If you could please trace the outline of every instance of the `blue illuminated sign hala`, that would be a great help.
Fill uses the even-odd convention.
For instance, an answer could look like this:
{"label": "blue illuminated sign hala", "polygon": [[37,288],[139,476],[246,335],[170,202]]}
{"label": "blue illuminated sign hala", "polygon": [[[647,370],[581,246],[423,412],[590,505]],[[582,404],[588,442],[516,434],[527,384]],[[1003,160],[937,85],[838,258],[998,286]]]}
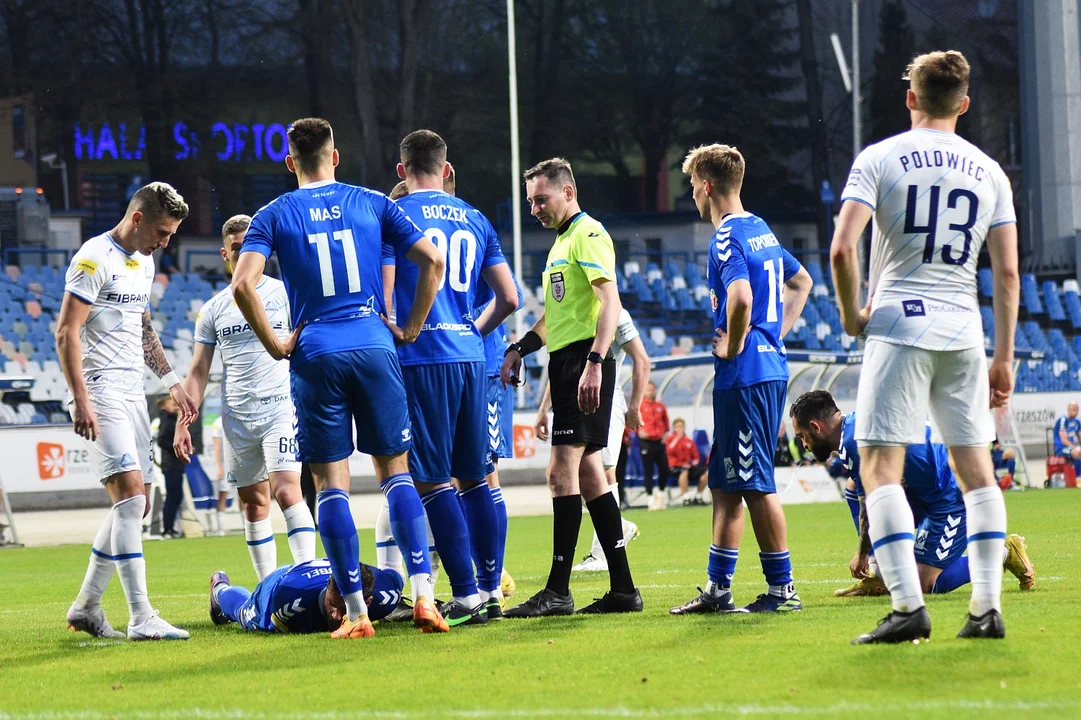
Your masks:
{"label": "blue illuminated sign hala", "polygon": [[[279,123],[267,125],[256,123],[251,125],[216,122],[210,127],[210,138],[216,158],[224,162],[240,162],[261,161],[282,162],[288,151],[287,126]],[[145,126],[139,127],[137,132],[122,122],[112,124],[105,122],[99,126],[75,124],[74,129],[75,158],[79,160],[141,160],[145,154]],[[176,122],[172,129],[173,151],[177,160],[193,159],[198,156],[200,145],[198,134],[183,122]]]}

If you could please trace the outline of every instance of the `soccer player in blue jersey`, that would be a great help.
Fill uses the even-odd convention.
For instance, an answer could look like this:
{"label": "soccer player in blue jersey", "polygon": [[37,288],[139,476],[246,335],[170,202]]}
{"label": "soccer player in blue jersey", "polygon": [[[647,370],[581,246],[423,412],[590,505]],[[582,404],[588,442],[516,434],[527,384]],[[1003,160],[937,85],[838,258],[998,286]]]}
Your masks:
{"label": "soccer player in blue jersey", "polygon": [[[334,630],[341,626],[346,612],[345,602],[332,577],[331,563],[325,559],[317,559],[282,567],[268,574],[251,592],[244,588],[231,585],[228,575],[222,570],[212,574],[210,584],[210,617],[214,624],[221,625],[235,622],[246,630],[256,632],[303,634]],[[373,620],[382,619],[394,609],[401,597],[403,582],[399,573],[389,570],[383,570],[362,564],[360,568],[369,618]]]}
{"label": "soccer player in blue jersey", "polygon": [[[286,194],[261,209],[252,219],[232,280],[233,293],[241,312],[270,354],[277,360],[289,356],[292,394],[297,413],[299,458],[310,464],[317,490],[318,531],[347,608],[346,619],[331,636],[339,638],[370,637],[375,632],[367,615],[362,591],[357,531],[349,508],[349,457],[354,451],[351,419],[355,424],[357,449],[372,456],[378,480],[390,504],[395,537],[410,558],[408,573],[415,597],[414,622],[424,633],[449,629],[433,604],[424,512],[409,474],[407,454],[412,438],[407,401],[394,343],[412,343],[419,335],[444,273],[443,255],[390,199],[378,192],[336,182],[334,172],[339,159],[329,122],[315,117],[297,120],[288,131],[289,153],[285,164],[297,177],[300,189]],[[415,296],[401,330],[393,336],[380,318],[385,313],[380,258],[385,244],[402,253],[403,264],[419,274]],[[294,333],[283,341],[274,333],[256,289],[269,254],[277,253],[290,305]]]}
{"label": "soccer player in blue jersey", "polygon": [[[904,489],[915,520],[915,557],[923,592],[935,594],[947,593],[970,582],[969,559],[964,553],[967,547],[966,510],[962,493],[950,464],[946,445],[932,442],[930,425],[926,427],[924,443],[908,445],[906,449],[903,476]],[[819,462],[826,462],[835,451],[841,466],[841,474],[851,480],[860,506],[858,526],[860,545],[849,566],[853,577],[867,582],[861,583],[867,594],[888,594],[882,579],[869,577],[868,566],[872,545],[869,533],[864,489],[861,476],[860,451],[856,441],[856,413],[842,414],[830,393],[823,389],[802,394],[789,408],[794,431]],[[1023,591],[1034,588],[1036,576],[1022,537],[1012,533],[1006,539],[1003,554],[1003,567],[1016,576]]]}
{"label": "soccer player in blue jersey", "polygon": [[[410,466],[428,518],[435,546],[452,587],[453,600],[444,610],[450,626],[480,624],[500,616],[499,525],[493,497],[486,483],[487,435],[484,337],[496,330],[517,306],[517,291],[493,227],[480,212],[442,189],[449,170],[446,144],[437,133],[419,129],[403,138],[398,174],[405,179],[409,193],[397,203],[446,257],[446,270],[430,313],[416,342],[399,348],[414,434]],[[411,311],[419,278],[415,267],[406,262],[403,250],[387,247],[384,253],[395,265],[394,303],[398,324]],[[474,317],[477,288],[482,276],[495,297],[478,317]],[[461,504],[450,478],[459,480]],[[388,321],[388,326],[397,336],[402,328]],[[474,574],[472,552],[476,552],[478,576]]]}
{"label": "soccer player in blue jersey", "polygon": [[[806,270],[783,248],[764,220],[744,210],[740,195],[746,162],[735,147],[716,144],[690,150],[681,169],[691,177],[694,201],[703,219],[709,219],[718,230],[710,243],[707,274],[715,320],[714,443],[709,465],[709,484],[713,498],[713,542],[710,548],[707,588],[691,601],[670,610],[672,614],[715,612],[773,612],[803,609],[793,584],[784,513],[776,493],[773,461],[778,429],[781,423],[789,375],[783,339],[799,316],[813,284]],[[730,589],[744,524],[743,503],[747,505],[760,550],[760,560],[769,590],[738,611]]]}
{"label": "soccer player in blue jersey", "polygon": [[1066,413],[1056,419],[1053,430],[1054,453],[1071,461],[1074,465],[1076,475],[1081,479],[1081,421],[1078,417],[1079,407],[1077,403],[1072,402],[1068,404]]}

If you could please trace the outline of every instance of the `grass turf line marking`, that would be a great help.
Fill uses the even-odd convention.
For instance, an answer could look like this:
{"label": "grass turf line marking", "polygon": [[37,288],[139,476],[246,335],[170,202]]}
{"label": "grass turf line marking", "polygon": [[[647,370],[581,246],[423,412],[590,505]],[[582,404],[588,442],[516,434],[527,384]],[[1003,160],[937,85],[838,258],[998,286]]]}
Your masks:
{"label": "grass turf line marking", "polygon": [[[829,716],[856,713],[973,711],[1010,712],[1059,711],[1081,709],[1081,700],[1031,701],[947,700],[895,703],[857,703],[841,702],[828,705],[762,704],[711,704],[664,708],[592,707],[441,710],[441,716],[469,719],[555,717],[570,717],[657,718],[715,714],[746,716],[788,714],[807,716]],[[87,711],[11,713],[0,710],[0,720],[180,720],[185,717],[206,720],[344,720],[369,717],[374,720],[407,720],[432,717],[428,711],[384,711],[312,712],[300,711],[264,712],[233,709],[190,708],[181,710],[114,712],[106,713]]]}

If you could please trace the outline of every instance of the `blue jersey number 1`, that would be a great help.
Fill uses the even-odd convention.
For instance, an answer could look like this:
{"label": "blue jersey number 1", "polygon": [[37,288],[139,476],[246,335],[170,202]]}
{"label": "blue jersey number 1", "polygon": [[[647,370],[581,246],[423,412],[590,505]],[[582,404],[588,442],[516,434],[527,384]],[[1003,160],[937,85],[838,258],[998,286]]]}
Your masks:
{"label": "blue jersey number 1", "polygon": [[[933,262],[935,253],[941,188],[936,184],[928,188],[929,203],[926,225],[916,225],[917,202],[921,198],[918,185],[909,185],[903,233],[908,234],[926,233],[926,238],[922,261],[925,264]],[[977,220],[978,206],[978,197],[969,190],[954,188],[947,197],[947,208],[955,209],[962,198],[967,199],[968,217],[964,223],[950,223],[947,229],[960,233],[964,236],[964,244],[960,255],[954,256],[952,246],[948,243],[942,246],[940,255],[943,262],[952,265],[964,265],[970,257],[972,238],[971,230]]]}

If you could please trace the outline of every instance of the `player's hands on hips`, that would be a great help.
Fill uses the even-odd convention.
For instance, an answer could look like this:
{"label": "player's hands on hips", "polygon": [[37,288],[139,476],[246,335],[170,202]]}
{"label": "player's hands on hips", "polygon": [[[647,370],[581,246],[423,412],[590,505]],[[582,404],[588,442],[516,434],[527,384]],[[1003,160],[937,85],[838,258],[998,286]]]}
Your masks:
{"label": "player's hands on hips", "polygon": [[626,429],[634,431],[641,427],[642,421],[641,413],[639,407],[631,407],[633,408],[628,408],[625,419],[625,425]]}
{"label": "player's hands on hips", "polygon": [[857,551],[850,563],[850,571],[853,578],[860,579],[869,577],[869,555]]}
{"label": "player's hands on hips", "polygon": [[523,361],[521,356],[514,350],[510,350],[505,354],[500,374],[501,383],[504,388],[509,387],[516,387],[520,385],[520,373]]}
{"label": "player's hands on hips", "polygon": [[88,399],[83,400],[76,400],[72,411],[74,428],[76,433],[80,436],[90,441],[95,441],[98,434],[98,426],[95,413]]}
{"label": "player's hands on hips", "polygon": [[716,357],[725,360],[731,360],[737,355],[743,352],[746,340],[746,333],[744,336],[736,353],[729,355],[728,340],[728,334],[724,331],[718,328],[712,342],[713,348],[712,354]]}
{"label": "player's hands on hips", "polygon": [[410,344],[416,340],[418,333],[411,333],[407,334],[406,331],[399,327],[385,315],[380,315],[380,317],[393,336],[395,344],[398,346]]}
{"label": "player's hands on hips", "polygon": [[538,414],[534,427],[536,438],[542,441],[547,441],[549,438],[549,418],[547,410]]}
{"label": "player's hands on hips", "polygon": [[587,361],[580,380],[578,391],[578,401],[580,410],[587,415],[595,413],[600,408],[600,393],[602,381],[602,370],[600,364]]}
{"label": "player's hands on hips", "polygon": [[280,360],[289,358],[295,350],[299,337],[301,331],[303,326],[297,326],[292,332],[284,341],[279,339],[275,353],[271,353],[275,360]]}
{"label": "player's hands on hips", "polygon": [[198,406],[179,382],[169,388],[169,394],[176,403],[178,407],[178,424],[188,425],[195,421],[198,413]]}
{"label": "player's hands on hips", "polygon": [[173,449],[178,458],[190,463],[193,445],[191,436],[187,426],[178,422],[175,427]]}
{"label": "player's hands on hips", "polygon": [[990,404],[992,408],[1002,407],[1006,404],[1013,388],[1013,379],[1011,363],[1004,361],[992,361],[989,371],[990,393]]}

